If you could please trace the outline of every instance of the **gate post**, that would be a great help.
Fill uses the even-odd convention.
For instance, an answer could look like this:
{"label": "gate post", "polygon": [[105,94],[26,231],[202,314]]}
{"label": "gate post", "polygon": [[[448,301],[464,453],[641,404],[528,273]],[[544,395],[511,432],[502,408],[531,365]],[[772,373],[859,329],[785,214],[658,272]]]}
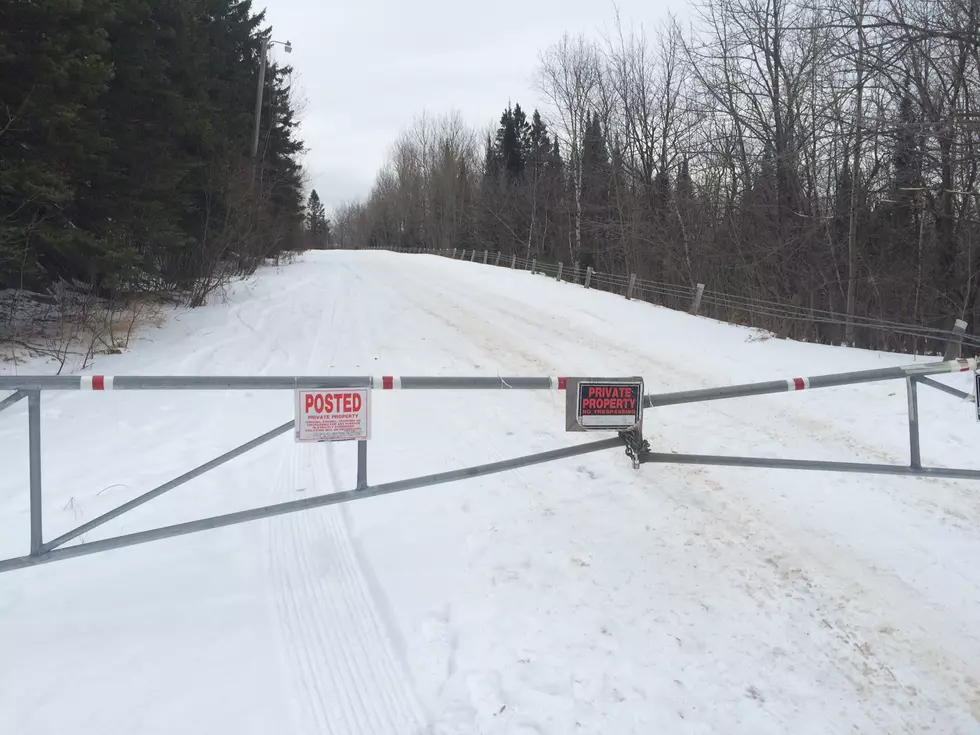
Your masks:
{"label": "gate post", "polygon": [[690,313],[692,315],[698,315],[699,310],[705,287],[704,283],[698,283],[694,300]]}
{"label": "gate post", "polygon": [[631,273],[629,280],[627,293],[625,298],[630,301],[632,298],[636,280],[636,273]]}
{"label": "gate post", "polygon": [[591,281],[593,273],[593,270],[591,266],[587,266],[587,272],[585,281],[584,286],[586,289],[590,288]]}
{"label": "gate post", "polygon": [[921,469],[920,441],[919,428],[917,396],[917,379],[913,375],[906,378],[908,398],[909,429],[910,443],[910,465],[912,469]]}
{"label": "gate post", "polygon": [[28,393],[29,421],[29,459],[30,481],[30,526],[31,530],[30,549],[30,555],[37,555],[41,552],[43,543],[42,526],[42,494],[41,471],[41,436],[40,391],[35,390]]}
{"label": "gate post", "polygon": [[357,489],[362,490],[367,488],[367,441],[362,440],[358,442],[357,467]]}
{"label": "gate post", "polygon": [[959,358],[961,353],[961,346],[963,337],[968,325],[965,321],[958,319],[954,322],[953,334],[947,344],[945,350],[944,361],[950,361]]}
{"label": "gate post", "polygon": [[563,263],[559,261],[558,268],[557,276],[556,280],[560,282],[562,279]]}

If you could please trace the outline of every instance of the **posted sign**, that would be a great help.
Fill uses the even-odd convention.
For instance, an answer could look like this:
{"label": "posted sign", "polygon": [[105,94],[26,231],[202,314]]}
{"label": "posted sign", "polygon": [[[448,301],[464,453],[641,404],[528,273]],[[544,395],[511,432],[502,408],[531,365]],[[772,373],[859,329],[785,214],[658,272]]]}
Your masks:
{"label": "posted sign", "polygon": [[568,406],[568,431],[620,431],[629,429],[640,423],[642,419],[643,380],[638,378],[628,379],[568,379],[566,402]]}
{"label": "posted sign", "polygon": [[297,442],[313,442],[367,440],[370,436],[370,389],[343,389],[339,390],[297,390],[296,438]]}

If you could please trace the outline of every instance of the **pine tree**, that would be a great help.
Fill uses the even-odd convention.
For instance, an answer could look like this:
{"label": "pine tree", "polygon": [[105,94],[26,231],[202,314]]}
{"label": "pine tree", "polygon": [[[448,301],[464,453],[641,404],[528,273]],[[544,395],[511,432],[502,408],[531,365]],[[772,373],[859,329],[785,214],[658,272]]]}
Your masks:
{"label": "pine tree", "polygon": [[0,3],[0,229],[0,287],[17,284],[41,289],[60,279],[82,280],[102,293],[149,284],[186,290],[195,304],[228,264],[245,273],[267,256],[294,244],[302,229],[302,203],[299,158],[304,148],[297,137],[286,67],[268,69],[261,161],[249,160],[253,104],[264,14],[253,14],[251,0],[34,0]]}
{"label": "pine tree", "polygon": [[101,243],[74,222],[76,194],[89,185],[87,173],[111,143],[101,130],[102,114],[97,101],[113,74],[105,30],[112,17],[112,4],[107,0],[37,0],[33,2],[5,2],[0,5],[0,96],[3,112],[0,116],[0,286],[24,286],[37,288],[56,279],[82,275],[86,270],[79,254],[99,252]]}
{"label": "pine tree", "polygon": [[328,231],[328,223],[326,218],[325,209],[316,191],[317,190],[313,190],[309,197],[306,208],[306,229],[310,236],[314,247],[322,247],[329,243]]}
{"label": "pine tree", "polygon": [[535,166],[544,165],[552,152],[552,146],[547,127],[541,117],[539,112],[536,108],[533,113],[532,120],[528,133],[528,141],[526,149],[527,159],[530,165]]}
{"label": "pine tree", "polygon": [[611,198],[612,170],[604,133],[598,113],[594,113],[583,135],[582,163],[583,250],[598,253],[604,240],[603,230],[611,215]]}

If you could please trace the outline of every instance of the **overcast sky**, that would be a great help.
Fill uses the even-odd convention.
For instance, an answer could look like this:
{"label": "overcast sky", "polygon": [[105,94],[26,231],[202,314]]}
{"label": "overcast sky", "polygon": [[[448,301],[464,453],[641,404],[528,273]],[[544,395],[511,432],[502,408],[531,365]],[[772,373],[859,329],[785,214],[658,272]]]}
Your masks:
{"label": "overcast sky", "polygon": [[[274,27],[273,40],[292,41],[293,53],[288,59],[296,69],[298,86],[306,103],[302,115],[302,136],[309,150],[305,161],[311,186],[317,190],[329,213],[343,201],[365,198],[392,142],[423,110],[437,116],[456,108],[467,123],[482,128],[497,120],[510,99],[529,111],[544,106],[533,82],[539,53],[561,38],[563,32],[597,35],[614,24],[614,6],[611,0],[345,0],[267,0],[267,19]],[[624,24],[652,28],[668,14],[683,12],[685,0],[617,0]],[[284,59],[281,45],[273,51],[278,59]]]}

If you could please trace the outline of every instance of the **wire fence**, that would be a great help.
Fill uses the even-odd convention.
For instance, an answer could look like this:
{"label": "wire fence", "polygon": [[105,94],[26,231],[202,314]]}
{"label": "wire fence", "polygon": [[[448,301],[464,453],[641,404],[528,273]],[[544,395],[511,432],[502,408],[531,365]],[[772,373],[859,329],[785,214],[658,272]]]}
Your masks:
{"label": "wire fence", "polygon": [[[529,271],[559,280],[613,293],[670,308],[762,330],[761,338],[773,337],[790,338],[827,344],[844,344],[848,318],[844,313],[700,288],[702,295],[698,298],[699,286],[660,282],[636,277],[598,271],[575,264],[552,263],[489,250],[462,249],[430,250],[422,248],[385,248],[396,252],[427,253],[492,266]],[[944,355],[950,360],[963,352],[980,356],[980,335],[965,333],[965,324],[953,329],[925,324],[914,324],[874,317],[856,315],[852,318],[857,346],[889,351]]]}

